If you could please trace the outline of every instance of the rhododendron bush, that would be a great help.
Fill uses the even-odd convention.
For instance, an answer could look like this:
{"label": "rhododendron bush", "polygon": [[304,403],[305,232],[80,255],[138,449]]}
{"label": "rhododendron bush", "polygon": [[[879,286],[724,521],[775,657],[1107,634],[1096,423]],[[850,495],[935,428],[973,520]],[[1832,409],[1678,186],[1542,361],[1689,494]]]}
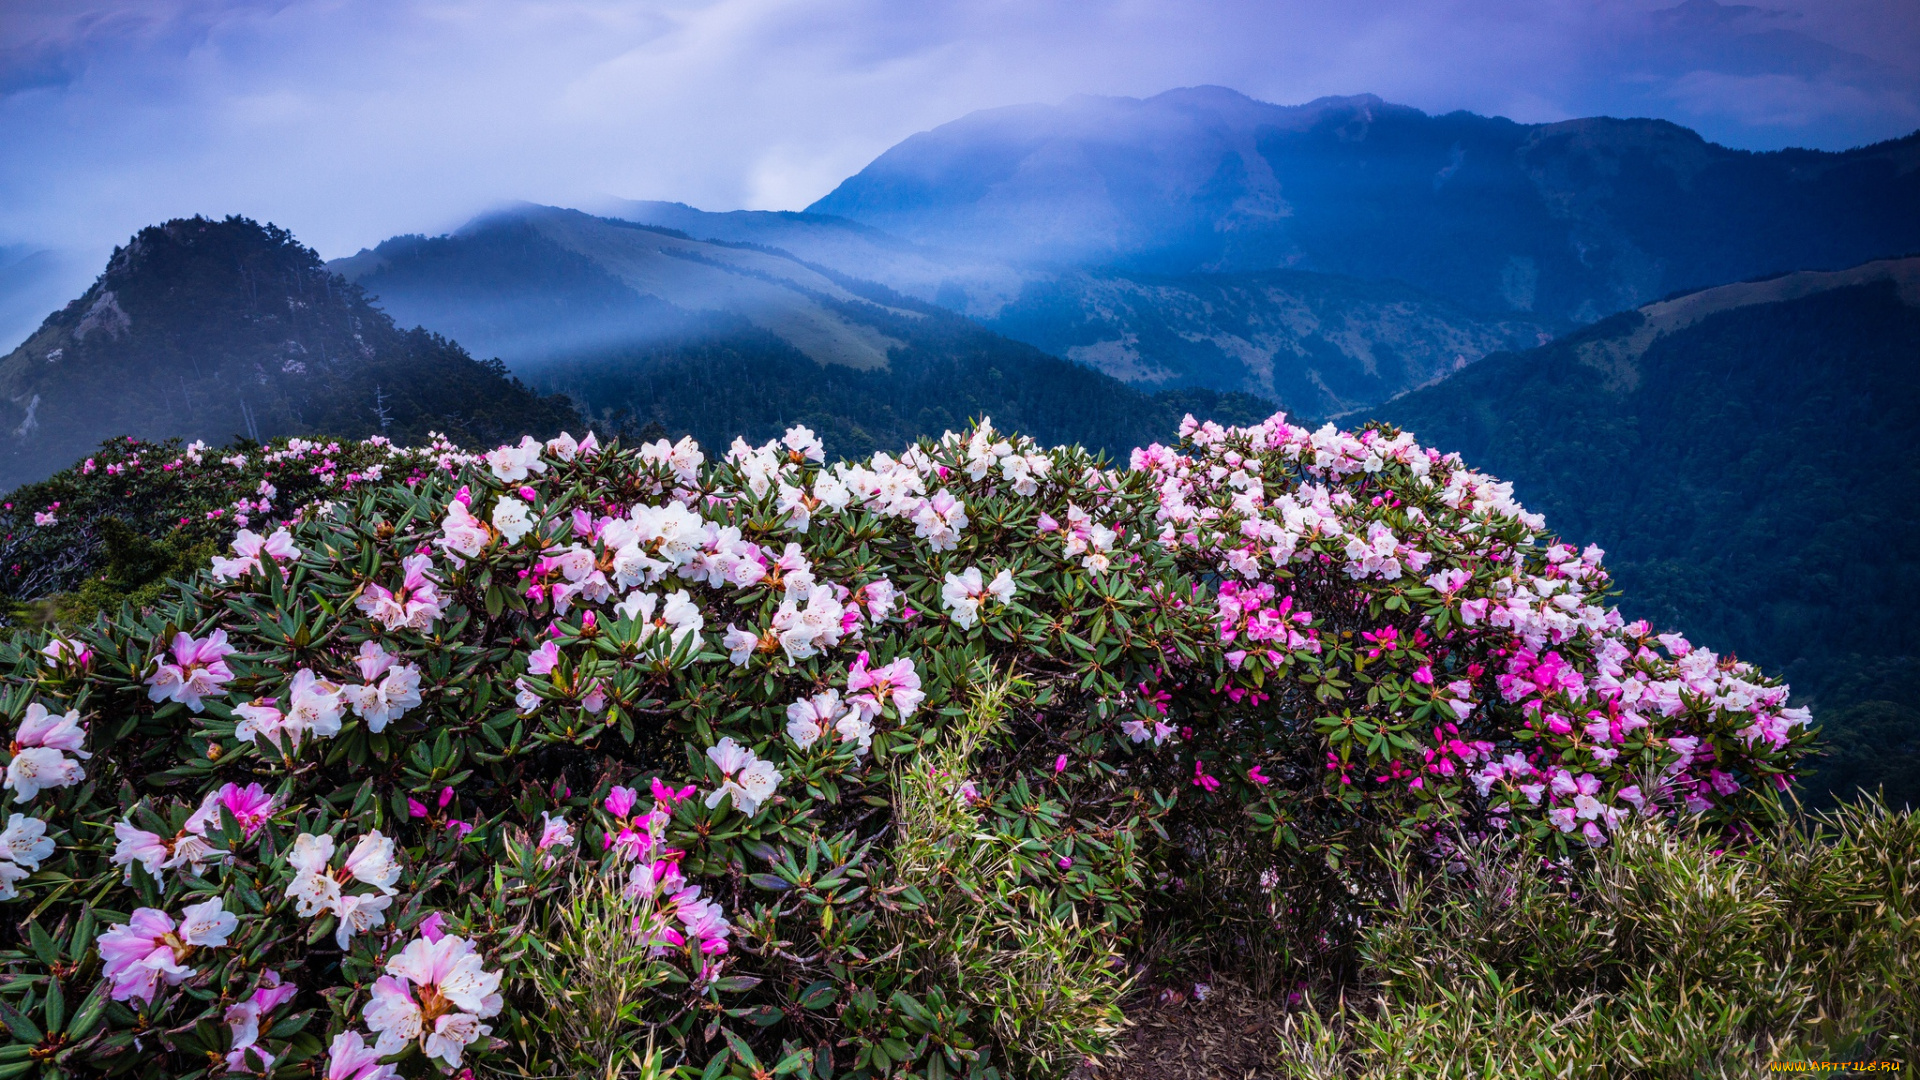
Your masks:
{"label": "rhododendron bush", "polygon": [[[368,484],[411,481],[466,456],[437,435],[424,445],[404,449],[381,437],[355,441],[290,438],[218,449],[177,439],[153,442],[124,437],[107,441],[92,456],[44,481],[21,487],[0,501],[0,594],[17,602],[41,601],[59,593],[52,613],[67,622],[88,621],[98,609],[114,610],[125,593],[157,591],[172,562],[207,545],[225,547],[236,531],[300,518],[305,509]],[[110,565],[116,558],[136,563],[132,580],[114,580]]]}
{"label": "rhododendron bush", "polygon": [[[1390,430],[1307,431],[1278,416],[1253,429],[1186,424],[1178,446],[1139,449],[1126,467],[979,427],[899,454],[831,465],[809,431],[714,456],[687,441],[627,448],[562,436],[375,478],[299,516],[252,521],[177,597],[67,636],[18,637],[5,652],[10,740],[0,881],[10,942],[1,1076],[43,1063],[76,1072],[245,1073],[367,1079],[465,1069],[538,1072],[548,1008],[531,974],[552,959],[543,921],[583,873],[616,879],[652,986],[637,1015],[661,1057],[705,1076],[982,1076],[1058,1068],[1060,1059],[1016,1048],[1009,1013],[954,980],[914,935],[932,885],[897,875],[889,859],[898,779],[939,756],[937,783],[999,848],[1031,911],[1094,929],[1115,947],[1178,907],[1192,836],[1224,828],[1332,867],[1384,836],[1443,850],[1463,836],[1507,833],[1574,855],[1603,844],[1633,816],[1691,815],[1738,833],[1766,791],[1786,786],[1810,736],[1779,682],[1612,611],[1601,552],[1557,543],[1500,483]],[[977,753],[930,755],[992,683],[1005,705]],[[949,884],[986,908],[1013,903],[957,876]]]}

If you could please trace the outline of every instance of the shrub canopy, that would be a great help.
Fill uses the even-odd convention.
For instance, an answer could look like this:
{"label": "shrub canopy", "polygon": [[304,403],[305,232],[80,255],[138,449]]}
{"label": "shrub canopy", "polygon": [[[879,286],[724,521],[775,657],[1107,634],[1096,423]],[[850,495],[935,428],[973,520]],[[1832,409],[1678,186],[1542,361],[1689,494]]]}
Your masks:
{"label": "shrub canopy", "polygon": [[[1232,829],[1333,868],[1394,836],[1442,849],[1466,836],[1504,831],[1573,852],[1604,843],[1629,815],[1692,815],[1737,833],[1770,788],[1786,786],[1811,736],[1777,680],[1617,615],[1599,551],[1558,543],[1501,483],[1388,428],[1307,431],[1278,416],[1250,429],[1185,423],[1178,446],[1138,449],[1124,470],[1072,446],[1048,450],[990,426],[831,468],[807,429],[710,460],[689,440],[628,448],[566,437],[468,456],[442,446],[273,528],[244,531],[174,596],[66,636],[20,635],[1,651],[12,740],[7,767],[5,1018],[31,1059],[79,1071],[234,1071],[369,1079],[469,1066],[538,1070],[553,996],[535,991],[555,952],[541,934],[582,873],[617,873],[652,980],[636,1011],[667,1056],[708,1075],[943,1076],[1058,1067],[1099,1046],[1098,1023],[1057,1046],[1029,1036],[1022,1003],[969,989],[953,950],[935,954],[923,918],[960,896],[1007,918],[980,924],[984,947],[1051,941],[1096,973],[1163,898],[1179,893],[1192,836]],[[996,854],[997,892],[917,849],[910,874],[894,860],[899,791],[942,792]],[[210,475],[244,467],[208,457],[190,467]]]}

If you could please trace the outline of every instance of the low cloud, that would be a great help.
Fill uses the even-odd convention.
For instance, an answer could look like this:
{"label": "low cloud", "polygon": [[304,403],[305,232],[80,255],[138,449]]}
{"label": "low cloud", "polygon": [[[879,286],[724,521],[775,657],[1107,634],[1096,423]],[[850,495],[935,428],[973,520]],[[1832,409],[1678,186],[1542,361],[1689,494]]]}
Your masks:
{"label": "low cloud", "polygon": [[901,138],[976,109],[1090,92],[1142,96],[1180,85],[1221,84],[1282,104],[1364,91],[1436,112],[1462,108],[1533,122],[1600,113],[1665,116],[1730,145],[1844,147],[1920,128],[1920,18],[1905,0],[1829,0],[1818,7],[1529,0],[1379,3],[1096,0],[551,0],[300,0],[0,2],[0,240],[100,252],[146,223],[188,213],[242,213],[280,223],[331,257],[406,231],[438,231],[511,198],[576,205],[603,195],[681,200],[709,209],[802,207]]}

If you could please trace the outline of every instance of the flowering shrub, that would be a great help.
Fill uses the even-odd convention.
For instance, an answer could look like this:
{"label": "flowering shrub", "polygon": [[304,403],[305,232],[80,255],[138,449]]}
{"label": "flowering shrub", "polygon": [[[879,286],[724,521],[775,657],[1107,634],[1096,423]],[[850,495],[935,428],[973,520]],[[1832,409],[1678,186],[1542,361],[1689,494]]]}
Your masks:
{"label": "flowering shrub", "polygon": [[97,611],[115,609],[126,594],[149,600],[167,575],[180,576],[205,564],[204,547],[214,545],[234,558],[213,564],[217,574],[223,564],[237,570],[253,555],[225,550],[238,528],[262,537],[299,520],[305,507],[374,483],[418,481],[425,471],[466,461],[466,456],[436,435],[425,447],[401,448],[380,437],[359,441],[284,439],[214,450],[201,442],[110,440],[79,464],[7,495],[0,508],[0,592],[18,603],[71,593],[53,614],[68,624],[89,621]]}
{"label": "flowering shrub", "polygon": [[[1177,889],[1195,830],[1247,830],[1337,867],[1383,836],[1444,846],[1501,831],[1574,853],[1605,845],[1634,816],[1693,815],[1716,830],[1745,830],[1764,790],[1787,785],[1810,736],[1779,682],[1612,611],[1600,551],[1559,544],[1494,480],[1388,429],[1307,431],[1277,417],[1250,429],[1185,424],[1179,446],[1136,450],[1127,468],[979,427],[893,455],[831,465],[807,429],[712,460],[689,440],[627,448],[564,436],[467,457],[444,447],[267,529],[243,532],[176,596],[66,636],[19,636],[1,652],[11,725],[6,1020],[30,1060],[78,1072],[152,1069],[377,1078],[487,1065],[535,1073],[552,1065],[555,1000],[542,930],[584,875],[620,880],[650,993],[623,1014],[698,1076],[980,1076],[1065,1069],[1046,1013],[944,973],[1048,940],[1061,970],[1121,982],[1109,959]],[[893,863],[896,776],[935,759],[997,879],[984,889],[922,835],[910,874]],[[958,894],[982,907],[965,941],[914,929]],[[968,736],[966,753],[926,757],[993,686],[995,723]]]}

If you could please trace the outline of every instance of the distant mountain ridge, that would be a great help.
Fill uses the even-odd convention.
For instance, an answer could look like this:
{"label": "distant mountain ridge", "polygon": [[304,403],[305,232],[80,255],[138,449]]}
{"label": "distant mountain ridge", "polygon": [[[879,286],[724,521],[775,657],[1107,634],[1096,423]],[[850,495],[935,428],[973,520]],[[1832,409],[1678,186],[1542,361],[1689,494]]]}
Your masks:
{"label": "distant mountain ridge", "polygon": [[598,208],[610,216],[713,240],[771,249],[972,317],[990,330],[1147,388],[1193,387],[1250,393],[1280,401],[1296,413],[1316,415],[1372,404],[1499,349],[1530,346],[1543,339],[1543,326],[1530,318],[1484,316],[1409,286],[1301,272],[1164,276],[1036,267],[921,245],[830,215],[764,212],[706,213],[681,204],[607,201]]}
{"label": "distant mountain ridge", "polygon": [[1365,94],[1277,107],[1220,87],[1197,87],[1140,99],[1080,96],[1056,106],[1028,105],[977,112],[902,141],[807,209],[812,214],[837,215],[922,244],[1025,263],[1175,274],[1290,268],[1402,281],[1475,310],[1528,315],[1557,328],[1585,323],[1672,293],[1788,270],[1831,269],[1920,250],[1920,135],[1838,153],[1797,150],[1757,153],[1727,149],[1667,121],[1594,118],[1528,125],[1461,112],[1433,116]]}
{"label": "distant mountain ridge", "polygon": [[317,434],[343,437],[385,434],[401,442],[422,438],[432,429],[473,445],[531,433],[545,435],[581,420],[565,400],[538,397],[495,364],[476,361],[458,346],[426,330],[404,331],[284,230],[235,217],[219,221],[195,217],[142,229],[111,261],[87,293],[46,318],[38,330],[0,362],[0,489],[39,479],[80,458],[106,438],[127,435],[151,440],[176,436],[225,443],[233,438]]}

